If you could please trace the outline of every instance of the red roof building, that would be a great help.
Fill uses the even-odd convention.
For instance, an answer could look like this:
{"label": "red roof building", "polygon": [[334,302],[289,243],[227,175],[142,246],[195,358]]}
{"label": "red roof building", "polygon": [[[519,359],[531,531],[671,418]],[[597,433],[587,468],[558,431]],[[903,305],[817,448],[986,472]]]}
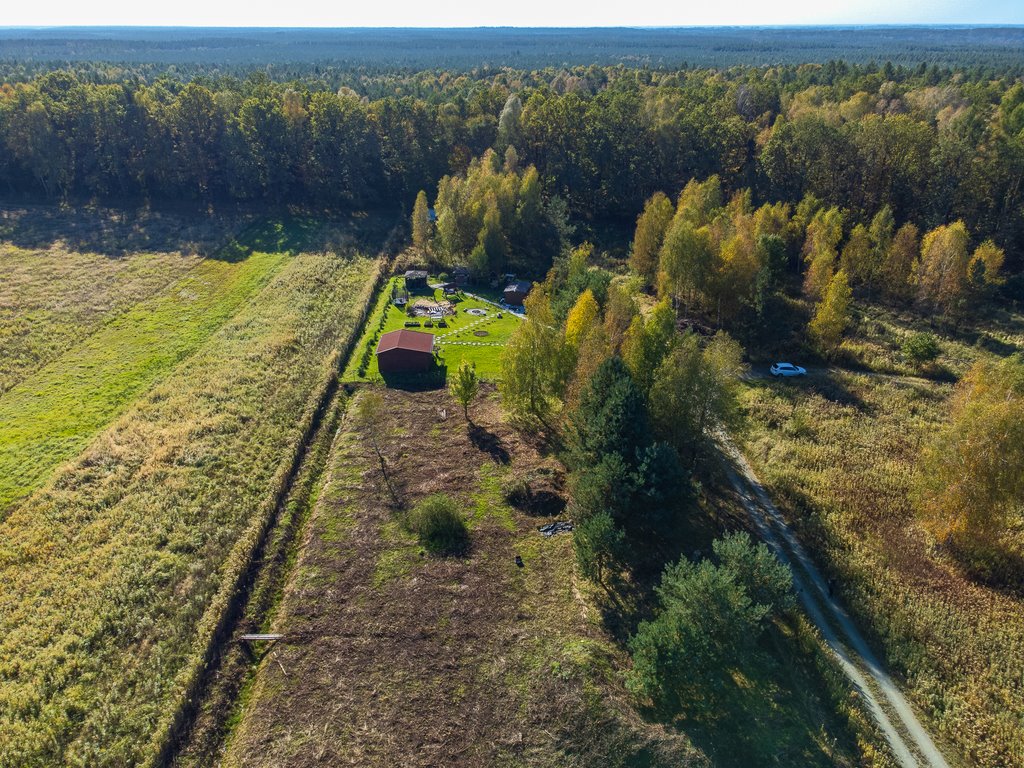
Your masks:
{"label": "red roof building", "polygon": [[376,355],[380,372],[387,373],[420,372],[429,370],[434,365],[434,335],[429,333],[400,329],[382,335],[377,346]]}

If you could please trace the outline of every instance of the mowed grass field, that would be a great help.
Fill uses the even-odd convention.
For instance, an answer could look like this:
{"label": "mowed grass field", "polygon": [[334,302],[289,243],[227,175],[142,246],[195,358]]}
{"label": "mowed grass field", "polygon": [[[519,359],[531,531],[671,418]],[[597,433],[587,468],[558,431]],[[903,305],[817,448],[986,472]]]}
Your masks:
{"label": "mowed grass field", "polygon": [[221,215],[202,217],[142,211],[131,214],[101,209],[59,210],[47,207],[0,208],[0,395],[96,330],[101,325],[182,278],[206,256],[220,252],[245,225],[247,218]]}
{"label": "mowed grass field", "polygon": [[[264,656],[229,741],[224,765],[251,768],[287,765],[379,766],[705,766],[711,763],[680,733],[642,721],[623,690],[620,675],[626,655],[608,636],[589,585],[577,575],[571,535],[541,536],[536,527],[552,519],[509,506],[502,490],[511,477],[543,478],[548,493],[560,493],[560,469],[506,425],[492,387],[473,408],[474,430],[461,418],[442,418],[441,411],[455,411],[444,390],[412,393],[382,388],[386,417],[373,429],[404,507],[396,509],[386,491],[369,436],[346,420],[336,436],[326,476],[272,629],[286,636]],[[448,558],[428,556],[402,522],[408,508],[436,491],[458,498],[471,532],[466,553]]]}
{"label": "mowed grass field", "polygon": [[[777,502],[836,578],[842,595],[865,627],[873,628],[891,664],[905,680],[913,700],[932,718],[941,735],[978,766],[1024,766],[1024,603],[1019,594],[990,587],[967,576],[953,559],[934,546],[916,520],[909,498],[920,449],[946,417],[953,384],[919,378],[834,370],[799,381],[752,381],[745,396],[750,419],[745,452]],[[858,359],[886,362],[882,370],[900,370],[897,346],[908,330],[888,317],[874,317],[862,323],[849,352]],[[1006,353],[1021,343],[1013,323],[978,334],[979,344],[943,338],[941,367],[960,373],[996,339]]]}
{"label": "mowed grass field", "polygon": [[205,259],[157,294],[147,298],[102,324],[98,329],[0,396],[0,515],[46,479],[55,467],[77,455],[93,436],[138,395],[169,372],[172,367],[198,349],[211,334],[266,285],[288,258],[284,253],[254,253],[239,262]]}
{"label": "mowed grass field", "polygon": [[[26,410],[10,409],[0,429],[35,429],[43,438],[65,420],[75,424],[81,445],[60,455],[41,451],[40,461],[63,464],[45,479],[0,522],[0,765],[35,766],[69,765],[114,766],[146,764],[160,752],[186,692],[191,689],[210,639],[286,478],[317,401],[336,371],[339,349],[354,331],[380,266],[346,235],[307,222],[262,227],[246,248],[238,242],[113,318],[13,387],[0,401],[1,410],[12,395],[25,397]],[[60,360],[75,361],[74,374],[61,377]],[[37,376],[40,383],[22,396],[17,393]],[[30,455],[40,441],[21,442]]]}
{"label": "mowed grass field", "polygon": [[120,258],[98,253],[84,253],[58,246],[45,249],[26,249],[0,241],[0,395],[91,333],[100,325],[180,279],[200,261],[199,255],[173,252],[148,252]]}
{"label": "mowed grass field", "polygon": [[[405,328],[405,322],[420,322],[420,326],[409,329],[435,335],[440,366],[447,370],[455,370],[463,360],[468,360],[475,365],[478,376],[489,381],[499,380],[501,372],[501,356],[503,348],[522,320],[510,312],[502,310],[494,304],[464,293],[446,298],[456,306],[456,316],[446,318],[446,327],[425,327],[423,317],[411,317],[400,307],[394,305],[391,300],[392,289],[404,290],[404,277],[392,277],[382,288],[374,310],[344,374],[345,381],[382,381],[374,353],[381,334]],[[413,301],[419,298],[445,300],[442,290],[429,290],[412,296]],[[466,313],[467,309],[485,311],[487,316],[476,316]]]}

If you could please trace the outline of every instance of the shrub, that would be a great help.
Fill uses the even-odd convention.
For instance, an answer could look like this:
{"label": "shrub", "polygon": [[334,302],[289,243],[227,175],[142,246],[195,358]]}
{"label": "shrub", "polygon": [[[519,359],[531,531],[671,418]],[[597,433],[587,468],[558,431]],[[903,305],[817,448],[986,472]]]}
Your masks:
{"label": "shrub", "polygon": [[434,494],[421,501],[412,511],[410,519],[410,527],[418,536],[421,543],[431,554],[440,555],[455,554],[463,550],[468,542],[468,530],[459,512],[457,501],[444,494]]}
{"label": "shrub", "polygon": [[936,359],[940,350],[936,339],[932,334],[924,332],[912,334],[902,345],[901,351],[911,363],[919,367]]}

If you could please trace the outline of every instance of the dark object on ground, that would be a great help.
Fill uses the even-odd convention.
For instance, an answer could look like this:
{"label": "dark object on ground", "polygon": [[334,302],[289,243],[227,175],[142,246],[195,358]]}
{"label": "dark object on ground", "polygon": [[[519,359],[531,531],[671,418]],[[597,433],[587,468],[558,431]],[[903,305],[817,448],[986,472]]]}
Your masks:
{"label": "dark object on ground", "polygon": [[489,454],[495,462],[504,465],[510,463],[510,454],[499,436],[478,425],[471,425],[469,431],[469,436],[471,441],[476,448]]}
{"label": "dark object on ground", "polygon": [[574,526],[572,521],[557,521],[545,525],[539,526],[538,530],[544,537],[550,537],[560,533],[566,533],[574,531]]}
{"label": "dark object on ground", "polygon": [[421,327],[421,323],[418,321],[406,321],[404,324],[405,327]]}
{"label": "dark object on ground", "polygon": [[474,335],[480,337],[484,337],[489,335],[489,331],[481,329],[479,330],[474,331]]}
{"label": "dark object on ground", "polygon": [[520,555],[516,555],[515,558],[516,565],[520,568],[524,568],[524,563]]}

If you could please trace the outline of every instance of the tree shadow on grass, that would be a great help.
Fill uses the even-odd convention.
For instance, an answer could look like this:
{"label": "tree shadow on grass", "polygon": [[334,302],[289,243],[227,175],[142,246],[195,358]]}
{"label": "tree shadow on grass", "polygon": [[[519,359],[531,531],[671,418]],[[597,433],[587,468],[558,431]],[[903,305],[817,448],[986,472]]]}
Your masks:
{"label": "tree shadow on grass", "polygon": [[675,722],[716,765],[725,768],[747,768],[751,766],[823,766],[852,765],[849,759],[857,750],[852,735],[834,712],[830,700],[823,698],[820,685],[814,679],[818,674],[809,655],[800,652],[794,647],[795,639],[786,636],[781,628],[774,625],[757,646],[731,666],[707,672],[704,696],[691,713],[648,713],[656,719]]}
{"label": "tree shadow on grass", "polygon": [[482,426],[475,424],[470,424],[468,430],[469,439],[477,449],[488,454],[496,463],[503,465],[509,464],[511,460],[510,454],[500,437]]}
{"label": "tree shadow on grass", "polygon": [[365,214],[299,211],[294,209],[265,210],[254,207],[226,206],[215,213],[195,205],[161,209],[133,206],[124,207],[25,205],[21,206],[0,206],[0,238],[25,249],[47,249],[58,244],[70,250],[104,255],[114,260],[140,252],[181,252],[232,262],[243,260],[253,252],[296,253],[306,250],[338,250],[347,246],[356,246],[374,254],[383,249],[396,216],[395,211],[385,209]]}

